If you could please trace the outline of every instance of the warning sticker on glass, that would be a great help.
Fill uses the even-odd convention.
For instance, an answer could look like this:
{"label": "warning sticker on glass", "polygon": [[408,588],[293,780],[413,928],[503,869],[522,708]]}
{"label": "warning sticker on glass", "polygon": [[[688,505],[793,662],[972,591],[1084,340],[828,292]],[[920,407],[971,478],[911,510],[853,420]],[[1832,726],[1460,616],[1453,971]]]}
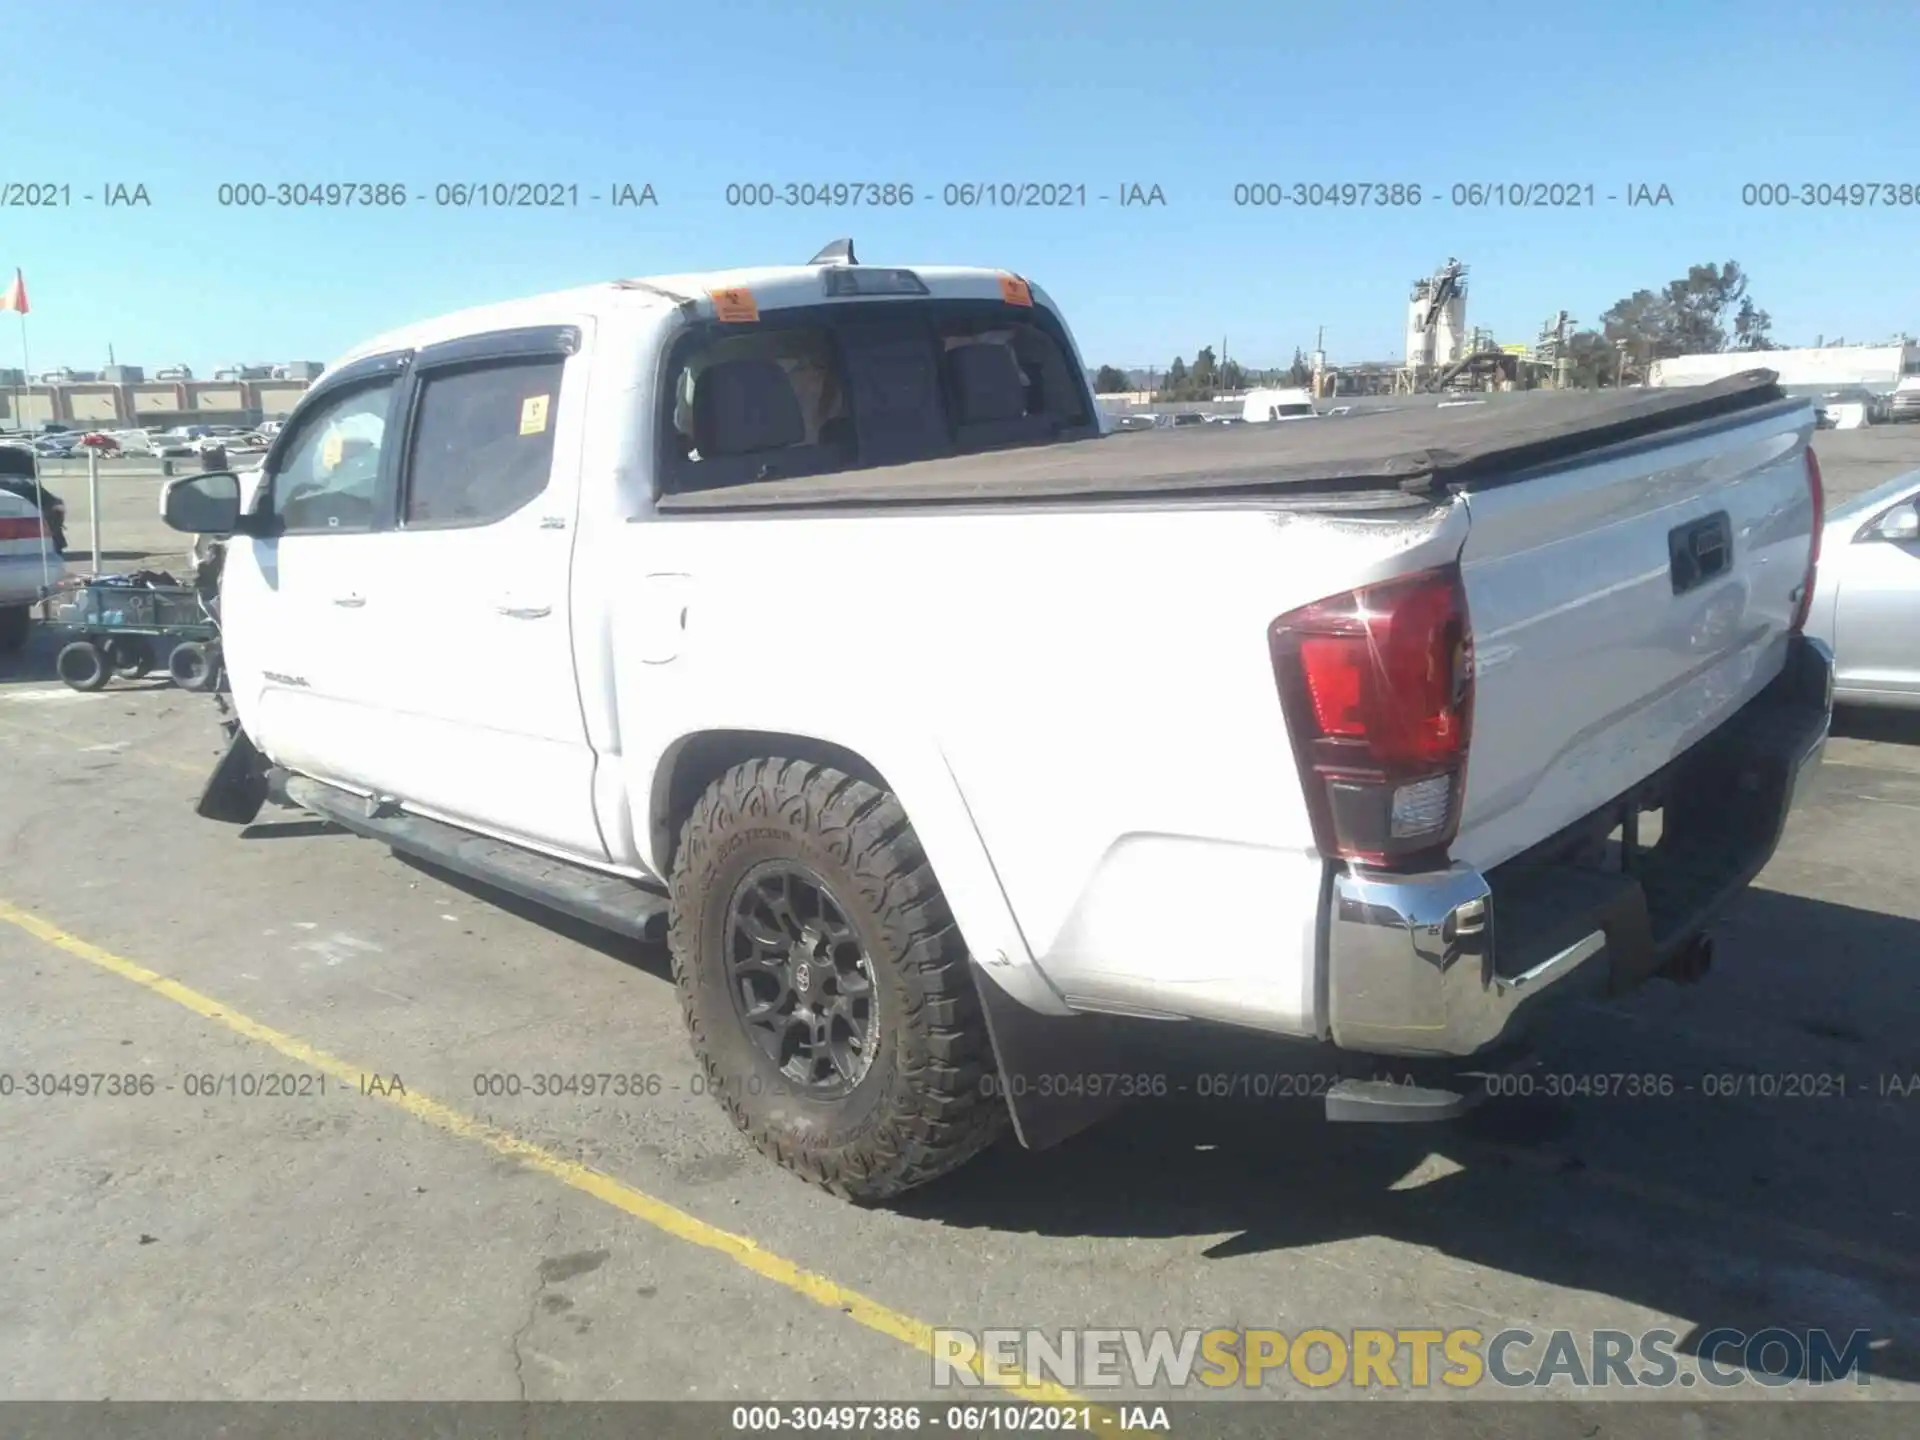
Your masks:
{"label": "warning sticker on glass", "polygon": [[337,430],[329,433],[324,440],[322,452],[322,466],[329,471],[338,467],[343,457],[344,447],[344,435]]}
{"label": "warning sticker on glass", "polygon": [[752,323],[758,320],[757,303],[751,291],[745,288],[714,289],[708,293],[714,304],[716,318],[723,323]]}
{"label": "warning sticker on glass", "polygon": [[1003,274],[998,278],[1004,303],[1021,306],[1032,306],[1033,302],[1028,282],[1016,275]]}
{"label": "warning sticker on glass", "polygon": [[523,436],[543,433],[548,425],[550,395],[542,394],[524,398],[520,414],[519,434]]}

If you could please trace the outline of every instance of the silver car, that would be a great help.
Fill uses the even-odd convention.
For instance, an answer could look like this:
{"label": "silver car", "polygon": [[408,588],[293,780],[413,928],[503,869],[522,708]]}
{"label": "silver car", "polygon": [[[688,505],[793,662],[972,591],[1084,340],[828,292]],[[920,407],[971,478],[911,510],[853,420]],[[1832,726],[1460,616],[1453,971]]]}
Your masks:
{"label": "silver car", "polygon": [[1806,625],[1807,633],[1826,642],[1834,650],[1835,701],[1857,705],[1920,708],[1920,473],[1919,469],[1897,477],[1839,507],[1828,518],[1823,531],[1813,603]]}

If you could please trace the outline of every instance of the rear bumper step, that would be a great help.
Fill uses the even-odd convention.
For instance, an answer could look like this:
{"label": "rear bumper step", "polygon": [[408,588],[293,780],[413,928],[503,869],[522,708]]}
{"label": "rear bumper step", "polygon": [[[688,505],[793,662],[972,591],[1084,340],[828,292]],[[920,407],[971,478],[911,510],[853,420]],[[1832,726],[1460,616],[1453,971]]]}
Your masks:
{"label": "rear bumper step", "polygon": [[1629,854],[1620,870],[1567,862],[1553,843],[1483,874],[1468,865],[1411,875],[1348,869],[1334,875],[1326,929],[1331,1039],[1344,1050],[1399,1056],[1472,1056],[1518,1033],[1522,1016],[1546,997],[1620,994],[1670,966],[1687,979],[1700,969],[1697,937],[1771,859],[1797,794],[1821,758],[1831,718],[1832,658],[1822,643],[1794,636],[1781,676],[1726,723],[1635,791],[1589,817],[1603,833],[1652,794],[1662,797],[1663,832],[1657,845]]}
{"label": "rear bumper step", "polygon": [[277,802],[309,811],[353,833],[387,843],[392,849],[605,930],[654,944],[664,940],[669,901],[667,895],[629,880],[542,855],[444,823],[371,802],[364,797],[275,767],[267,773],[267,795]]}

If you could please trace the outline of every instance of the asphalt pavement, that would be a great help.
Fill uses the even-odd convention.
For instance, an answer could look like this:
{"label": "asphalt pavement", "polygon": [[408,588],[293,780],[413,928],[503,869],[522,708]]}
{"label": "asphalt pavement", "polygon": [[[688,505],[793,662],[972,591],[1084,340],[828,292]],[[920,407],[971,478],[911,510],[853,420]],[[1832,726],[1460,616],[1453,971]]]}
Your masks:
{"label": "asphalt pavement", "polygon": [[[79,696],[56,683],[46,636],[0,667],[0,1296],[0,1399],[951,1399],[933,1385],[930,1327],[1390,1327],[1672,1330],[1687,1344],[1715,1326],[1873,1331],[1872,1384],[1837,1399],[1920,1399],[1920,893],[1920,724],[1846,716],[1817,789],[1793,819],[1778,857],[1725,922],[1712,975],[1573,1012],[1544,1039],[1547,1074],[1671,1077],[1667,1091],[1498,1098],[1455,1126],[1329,1127],[1287,1104],[1172,1092],[1041,1155],[1006,1146],[894,1209],[852,1209],[774,1169],[747,1146],[695,1080],[662,955],[510,905],[322,825],[272,811],[245,834],[195,818],[191,806],[221,741],[213,701],[147,680]],[[1920,464],[1920,429],[1822,435],[1828,483],[1838,497]],[[148,561],[179,547],[151,515],[157,475],[103,477],[103,550]],[[119,1094],[29,1094],[27,1076],[123,1076]],[[629,1076],[619,1095],[533,1094],[539,1076]],[[1462,1413],[1453,1434],[1544,1433]],[[1232,1063],[1286,1070],[1289,1056],[1255,1049]],[[1712,1399],[1764,1401],[1783,1393],[1754,1384]],[[1283,1372],[1258,1394],[1300,1397]],[[1612,1415],[1579,1433],[1627,1433]]]}

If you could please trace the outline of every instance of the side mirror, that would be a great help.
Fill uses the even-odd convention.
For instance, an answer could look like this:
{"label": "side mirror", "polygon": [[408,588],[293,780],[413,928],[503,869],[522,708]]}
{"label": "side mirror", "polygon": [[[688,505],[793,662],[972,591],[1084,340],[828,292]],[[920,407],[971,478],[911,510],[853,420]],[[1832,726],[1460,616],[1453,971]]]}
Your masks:
{"label": "side mirror", "polygon": [[214,471],[173,480],[163,488],[160,506],[161,517],[170,528],[190,534],[232,535],[240,523],[240,484],[238,476],[229,471]]}
{"label": "side mirror", "polygon": [[1910,541],[1920,538],[1920,501],[1908,501],[1887,512],[1875,525],[1873,532],[1878,539],[1897,542]]}

